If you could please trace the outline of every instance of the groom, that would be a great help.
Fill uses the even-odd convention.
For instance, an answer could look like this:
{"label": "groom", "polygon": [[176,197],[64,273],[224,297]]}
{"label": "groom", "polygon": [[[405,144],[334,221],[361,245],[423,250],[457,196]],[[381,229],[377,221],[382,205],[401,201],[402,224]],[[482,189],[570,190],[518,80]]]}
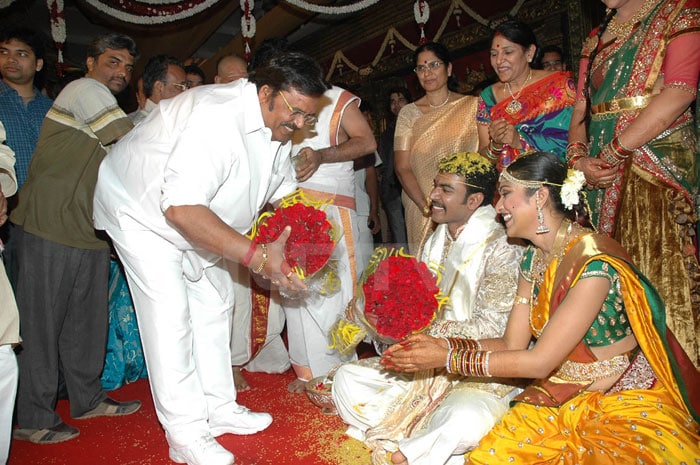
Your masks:
{"label": "groom", "polygon": [[[475,446],[507,410],[510,399],[516,394],[513,387],[494,383],[470,383],[446,376],[442,370],[434,370],[430,373],[400,374],[384,370],[377,358],[342,365],[334,376],[333,399],[341,417],[349,425],[348,434],[365,442],[373,451],[373,463],[386,463],[386,452],[393,452],[391,459],[394,464],[431,465],[463,462],[462,453]],[[439,269],[441,275],[440,286],[442,293],[450,297],[450,302],[441,319],[432,324],[428,334],[438,337],[458,337],[481,338],[500,337],[504,332],[517,285],[518,269],[522,248],[508,243],[504,229],[496,219],[497,214],[492,206],[498,174],[494,166],[484,157],[475,153],[456,153],[440,160],[431,194],[431,219],[439,225],[422,247],[421,259],[432,269]],[[425,399],[442,397],[442,401],[436,405],[429,404]]]}

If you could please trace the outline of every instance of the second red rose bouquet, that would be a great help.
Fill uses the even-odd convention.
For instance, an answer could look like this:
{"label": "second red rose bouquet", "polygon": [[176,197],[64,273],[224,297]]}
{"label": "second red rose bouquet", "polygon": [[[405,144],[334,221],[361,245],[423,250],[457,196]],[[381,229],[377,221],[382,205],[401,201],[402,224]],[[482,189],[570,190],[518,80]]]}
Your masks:
{"label": "second red rose bouquet", "polygon": [[366,332],[376,341],[385,344],[393,344],[412,334],[418,333],[426,329],[439,314],[449,299],[441,293],[438,284],[438,276],[434,275],[424,263],[398,249],[377,248],[371,257],[370,262],[357,286],[355,301],[350,304],[350,315],[335,324],[330,337],[340,352],[347,352],[349,346],[359,342]]}

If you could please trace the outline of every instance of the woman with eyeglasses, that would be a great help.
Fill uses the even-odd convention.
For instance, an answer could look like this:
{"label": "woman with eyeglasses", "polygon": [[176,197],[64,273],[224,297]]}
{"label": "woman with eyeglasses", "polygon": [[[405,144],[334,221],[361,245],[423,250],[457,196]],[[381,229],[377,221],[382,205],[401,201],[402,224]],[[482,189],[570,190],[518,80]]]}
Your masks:
{"label": "woman with eyeglasses", "polygon": [[520,154],[535,150],[553,153],[564,159],[568,135],[568,130],[575,98],[575,84],[569,73],[536,70],[531,67],[537,51],[535,35],[525,23],[509,19],[495,28],[490,49],[490,62],[500,81],[481,92],[477,117],[479,140],[479,152],[492,160],[500,170],[516,159]]}
{"label": "woman with eyeglasses", "polygon": [[427,206],[433,180],[437,172],[437,161],[444,156],[454,153],[476,151],[478,143],[476,127],[467,123],[475,119],[478,98],[460,95],[456,90],[457,82],[453,74],[451,54],[444,45],[433,42],[428,42],[418,47],[414,53],[415,72],[425,95],[402,108],[397,118],[394,140],[395,170],[404,191],[402,197],[404,207],[409,252],[415,253],[429,232],[430,222]]}

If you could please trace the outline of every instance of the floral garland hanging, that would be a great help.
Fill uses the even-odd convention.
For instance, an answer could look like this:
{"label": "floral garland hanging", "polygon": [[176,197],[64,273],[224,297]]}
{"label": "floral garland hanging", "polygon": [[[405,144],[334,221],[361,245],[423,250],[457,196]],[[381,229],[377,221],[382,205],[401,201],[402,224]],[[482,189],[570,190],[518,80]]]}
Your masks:
{"label": "floral garland hanging", "polygon": [[417,0],[414,4],[414,17],[421,31],[419,44],[423,45],[426,41],[426,38],[424,29],[430,15],[430,9],[427,1],[423,0]]}
{"label": "floral garland hanging", "polygon": [[56,65],[57,69],[57,73],[59,77],[63,77],[64,65],[63,49],[66,39],[66,30],[64,8],[64,0],[47,0],[47,4],[50,16],[50,20],[51,34],[56,46],[58,52]]}
{"label": "floral garland hanging", "polygon": [[[463,11],[478,23],[487,27],[492,27],[493,23],[480,15],[461,0],[452,0],[450,5],[439,27],[431,40],[438,41],[446,29],[453,13],[458,19]],[[410,50],[414,50],[418,47],[401,35],[397,29],[390,27],[385,35],[381,45],[370,65],[370,69],[379,63],[389,48],[390,55],[394,53],[397,41]],[[325,80],[332,81],[335,71],[341,71],[346,67],[355,72],[365,71],[367,67],[355,65],[345,56],[342,50],[336,50]],[[430,14],[429,7],[426,1],[419,0],[414,3],[414,16],[418,24],[427,22]],[[516,17],[526,0],[517,0],[506,16]],[[425,40],[422,35],[418,45],[422,44]],[[424,9],[420,10],[420,3],[424,4]],[[423,33],[423,27],[420,32]]]}
{"label": "floral garland hanging", "polygon": [[253,14],[254,1],[248,0],[240,0],[242,12],[241,19],[241,33],[244,39],[245,45],[245,51],[244,56],[246,61],[250,61],[251,52],[250,43],[256,32],[256,20]]}
{"label": "floral garland hanging", "polygon": [[353,4],[342,6],[323,6],[309,3],[303,0],[285,0],[290,4],[306,11],[324,14],[344,14],[358,12],[378,2],[380,0],[363,0]]}
{"label": "floral garland hanging", "polygon": [[107,15],[128,23],[152,25],[172,22],[187,18],[205,10],[222,0],[85,0],[90,6]]}

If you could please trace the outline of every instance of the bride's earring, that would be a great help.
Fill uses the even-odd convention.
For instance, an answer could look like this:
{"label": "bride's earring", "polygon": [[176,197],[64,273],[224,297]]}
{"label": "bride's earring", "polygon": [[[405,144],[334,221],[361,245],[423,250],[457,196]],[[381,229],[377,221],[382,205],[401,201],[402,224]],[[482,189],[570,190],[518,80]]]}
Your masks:
{"label": "bride's earring", "polygon": [[537,212],[538,226],[536,232],[538,234],[544,234],[550,231],[549,227],[544,223],[544,217],[540,201],[539,190],[536,194],[536,206]]}

